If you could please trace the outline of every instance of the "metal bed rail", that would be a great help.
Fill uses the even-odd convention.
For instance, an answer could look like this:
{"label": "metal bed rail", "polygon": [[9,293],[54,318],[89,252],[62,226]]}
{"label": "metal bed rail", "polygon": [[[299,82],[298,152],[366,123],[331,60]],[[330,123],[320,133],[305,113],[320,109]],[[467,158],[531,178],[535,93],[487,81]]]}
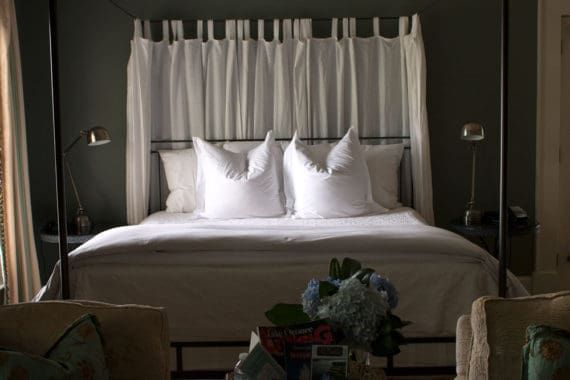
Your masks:
{"label": "metal bed rail", "polygon": [[[192,342],[176,341],[171,343],[171,348],[175,348],[176,358],[176,370],[171,372],[171,379],[223,379],[226,373],[230,372],[232,368],[226,369],[212,369],[190,370],[184,370],[183,351],[184,348],[213,348],[236,347],[249,347],[249,341],[196,341]],[[457,372],[454,366],[405,366],[399,367],[394,364],[394,356],[389,356],[384,370],[386,375],[394,377],[404,376],[433,375],[453,375]],[[453,336],[448,336],[444,337],[410,337],[405,339],[406,344],[426,344],[455,343],[457,339]]]}

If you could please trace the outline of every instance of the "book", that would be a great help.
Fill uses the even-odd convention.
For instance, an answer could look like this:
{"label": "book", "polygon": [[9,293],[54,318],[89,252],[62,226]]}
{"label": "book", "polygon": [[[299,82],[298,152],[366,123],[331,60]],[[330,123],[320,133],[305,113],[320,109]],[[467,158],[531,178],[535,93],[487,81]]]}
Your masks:
{"label": "book", "polygon": [[252,380],[285,380],[287,376],[285,371],[265,349],[261,345],[258,335],[254,332],[251,333],[249,354],[240,365],[240,369]]}

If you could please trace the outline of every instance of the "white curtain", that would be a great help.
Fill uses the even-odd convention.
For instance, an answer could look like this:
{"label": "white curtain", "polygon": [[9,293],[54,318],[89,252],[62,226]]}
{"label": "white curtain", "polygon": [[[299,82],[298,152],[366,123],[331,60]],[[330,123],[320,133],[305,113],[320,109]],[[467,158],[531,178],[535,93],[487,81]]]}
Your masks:
{"label": "white curtain", "polygon": [[15,10],[13,0],[0,0],[0,117],[2,180],[2,195],[3,217],[2,223],[4,250],[0,264],[4,266],[5,284],[7,291],[8,301],[14,303],[30,300],[39,289],[40,283],[31,212],[30,191],[28,171],[27,150],[21,68]]}
{"label": "white curtain", "polygon": [[[312,38],[312,25],[310,19],[257,21],[257,37],[250,35],[250,22],[246,20],[227,20],[225,24],[225,39],[215,40],[213,21],[197,21],[197,39],[185,39],[182,21],[162,21],[162,41],[153,43],[149,23],[136,20],[128,71],[127,179],[127,217],[130,224],[139,223],[147,214],[149,201],[150,139],[189,139],[192,135],[211,139],[262,138],[267,130],[273,129],[276,137],[290,138],[295,130],[306,137],[341,137],[351,125],[358,127],[361,136],[410,136],[414,206],[429,223],[433,222],[431,171],[425,92],[426,71],[424,50],[419,17],[414,14],[410,31],[407,17],[400,18],[400,37],[389,39],[380,37],[380,18],[371,19],[374,35],[368,38],[356,38],[356,19],[332,20],[331,37],[323,39]],[[272,23],[274,40],[266,41],[265,30]]]}

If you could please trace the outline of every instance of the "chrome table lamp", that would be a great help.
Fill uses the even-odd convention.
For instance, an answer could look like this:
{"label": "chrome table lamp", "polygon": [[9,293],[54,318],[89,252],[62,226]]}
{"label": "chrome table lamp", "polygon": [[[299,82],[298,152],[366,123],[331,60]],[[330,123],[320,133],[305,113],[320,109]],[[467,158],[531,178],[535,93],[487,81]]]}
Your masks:
{"label": "chrome table lamp", "polygon": [[471,188],[471,195],[464,214],[463,219],[464,224],[468,226],[471,225],[477,225],[481,223],[482,217],[482,210],[475,208],[475,181],[476,159],[476,143],[484,139],[484,129],[481,124],[474,122],[464,124],[461,130],[461,139],[465,141],[471,142],[472,152],[472,165]]}
{"label": "chrome table lamp", "polygon": [[105,144],[111,141],[108,131],[104,127],[96,126],[88,130],[81,130],[79,135],[65,150],[63,154],[65,163],[67,170],[78,206],[74,223],[75,230],[76,234],[81,235],[89,234],[92,229],[92,223],[83,206],[80,199],[76,184],[74,180],[67,156],[70,151],[83,136],[86,136],[86,142],[88,146],[96,146]]}

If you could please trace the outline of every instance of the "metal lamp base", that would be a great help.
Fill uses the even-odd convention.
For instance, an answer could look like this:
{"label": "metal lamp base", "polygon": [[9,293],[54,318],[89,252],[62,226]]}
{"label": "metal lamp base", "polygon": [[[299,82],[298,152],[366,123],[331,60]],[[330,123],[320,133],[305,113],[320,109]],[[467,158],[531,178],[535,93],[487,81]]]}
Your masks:
{"label": "metal lamp base", "polygon": [[480,225],[482,221],[482,217],[483,213],[482,211],[477,209],[470,208],[465,211],[463,219],[465,225],[467,226],[476,225]]}

